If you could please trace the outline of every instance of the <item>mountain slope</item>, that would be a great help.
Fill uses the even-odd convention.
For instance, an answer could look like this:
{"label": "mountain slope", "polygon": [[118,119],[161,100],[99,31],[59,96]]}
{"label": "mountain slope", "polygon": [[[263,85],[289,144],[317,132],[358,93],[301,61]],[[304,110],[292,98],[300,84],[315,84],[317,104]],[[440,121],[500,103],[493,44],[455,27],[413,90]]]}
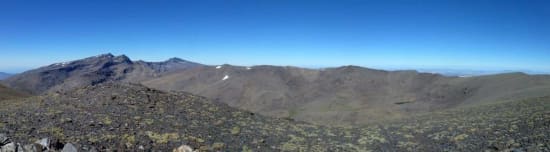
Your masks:
{"label": "mountain slope", "polygon": [[28,95],[24,93],[19,92],[9,88],[2,85],[0,85],[0,100],[12,99],[19,98],[27,97]]}
{"label": "mountain slope", "polygon": [[246,67],[225,65],[215,67],[211,66],[182,71],[142,82],[147,86],[164,90],[181,90],[204,96],[237,107],[271,116],[292,118],[305,121],[336,125],[345,124],[361,124],[402,117],[412,114],[445,109],[477,103],[490,102],[504,100],[511,100],[550,95],[550,76],[537,76],[515,73],[466,78],[454,77],[446,77],[438,74],[420,73],[413,71],[386,71],[369,69],[355,66],[349,66],[317,70],[292,67],[262,66]]}
{"label": "mountain slope", "polygon": [[550,95],[550,75],[528,75],[521,73],[513,73],[472,77],[450,77],[434,74],[411,71],[384,71],[354,66],[320,69],[308,69],[295,67],[265,66],[244,67],[227,65],[215,66],[207,66],[175,58],[162,62],[131,61],[128,57],[106,54],[70,62],[56,64],[21,73],[2,82],[12,88],[35,94],[60,91],[108,82],[125,82],[140,83],[152,88],[168,91],[183,91],[207,97],[215,101],[225,103],[233,107],[239,108],[265,115],[306,121],[329,125],[344,125],[364,124],[402,118],[409,115],[483,103],[506,100],[513,100]]}
{"label": "mountain slope", "polygon": [[205,151],[366,151],[546,151],[550,150],[547,143],[550,120],[550,97],[533,98],[495,104],[480,104],[473,107],[458,108],[422,115],[414,115],[410,118],[376,125],[358,126],[351,128],[339,128],[318,126],[306,123],[266,117],[207,100],[202,97],[186,93],[176,92],[169,93],[147,88],[139,85],[104,83],[70,91],[55,93],[24,99],[0,101],[0,134],[5,134],[24,145],[48,136],[52,142],[49,147],[55,150],[67,142],[89,150],[93,147],[101,151],[169,151],[183,144]]}
{"label": "mountain slope", "polygon": [[[8,133],[13,136],[14,140],[26,143],[34,142],[28,137],[49,137],[62,143],[76,143],[95,147],[102,151],[116,150],[123,151],[137,151],[141,145],[145,151],[156,150],[168,151],[182,144],[186,144],[196,148],[207,149],[223,149],[227,151],[239,151],[248,149],[255,151],[273,151],[288,150],[309,145],[318,148],[327,150],[332,149],[337,151],[338,147],[324,147],[325,142],[330,142],[336,145],[345,145],[346,141],[320,133],[321,140],[309,139],[305,142],[306,133],[312,131],[325,131],[323,127],[319,127],[303,123],[279,119],[274,119],[229,107],[223,104],[209,102],[205,98],[185,93],[167,93],[137,85],[108,83],[96,85],[61,93],[53,93],[20,101],[11,101],[1,102],[0,115],[2,120],[0,126],[0,133]],[[303,139],[292,142],[292,138],[298,138]]]}
{"label": "mountain slope", "polygon": [[38,94],[50,91],[66,90],[79,87],[101,83],[109,81],[137,82],[160,76],[171,72],[197,67],[202,65],[196,63],[190,62],[175,58],[162,62],[146,62],[140,61],[134,62],[124,55],[118,56],[114,56],[111,54],[100,55],[70,62],[58,63],[25,72],[11,77],[3,81],[6,85],[18,90],[34,94]]}

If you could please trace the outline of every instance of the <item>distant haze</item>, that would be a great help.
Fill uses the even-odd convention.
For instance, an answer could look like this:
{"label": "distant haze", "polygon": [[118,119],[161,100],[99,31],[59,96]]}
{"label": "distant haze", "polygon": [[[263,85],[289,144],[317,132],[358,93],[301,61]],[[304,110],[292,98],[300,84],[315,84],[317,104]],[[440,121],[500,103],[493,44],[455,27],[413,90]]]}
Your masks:
{"label": "distant haze", "polygon": [[1,72],[0,73],[0,80],[2,80],[11,76],[12,74]]}

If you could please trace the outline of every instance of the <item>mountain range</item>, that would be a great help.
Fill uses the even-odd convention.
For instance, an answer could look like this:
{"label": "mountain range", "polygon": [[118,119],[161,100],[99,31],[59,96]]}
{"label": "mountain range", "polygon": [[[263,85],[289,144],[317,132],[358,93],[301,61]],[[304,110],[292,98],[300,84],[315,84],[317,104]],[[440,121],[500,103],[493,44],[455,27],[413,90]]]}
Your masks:
{"label": "mountain range", "polygon": [[21,73],[1,82],[7,86],[19,91],[31,94],[41,94],[55,92],[108,82],[125,82],[141,84],[148,87],[166,91],[183,91],[206,97],[216,102],[221,102],[234,107],[273,117],[293,119],[312,123],[335,126],[344,126],[374,123],[389,120],[406,118],[407,115],[438,111],[473,105],[491,103],[497,101],[505,101],[550,95],[550,75],[529,75],[522,73],[510,73],[470,77],[443,76],[439,74],[425,73],[410,70],[396,71],[386,71],[353,66],[319,69],[311,69],[287,66],[272,66],[266,65],[249,67],[228,65],[206,65],[175,58],[160,62],[133,61],[123,55],[102,54],[101,55],[64,63],[58,63]]}
{"label": "mountain range", "polygon": [[208,65],[172,58],[162,62],[133,61],[124,55],[104,54],[70,62],[57,63],[21,73],[0,81],[0,151],[171,151],[180,152],[203,151],[427,151],[550,151],[548,146],[550,118],[550,76],[513,73],[467,77],[447,76],[410,70],[388,71],[352,66],[318,69],[264,65],[258,66]]}
{"label": "mountain range", "polygon": [[7,85],[17,90],[33,94],[37,94],[65,89],[71,89],[77,87],[97,84],[110,81],[133,82],[138,82],[161,76],[173,72],[195,67],[202,65],[175,58],[170,59],[164,62],[154,62],[132,61],[124,55],[118,56],[114,56],[111,54],[100,55],[70,62],[57,63],[24,72],[11,77],[3,81]]}

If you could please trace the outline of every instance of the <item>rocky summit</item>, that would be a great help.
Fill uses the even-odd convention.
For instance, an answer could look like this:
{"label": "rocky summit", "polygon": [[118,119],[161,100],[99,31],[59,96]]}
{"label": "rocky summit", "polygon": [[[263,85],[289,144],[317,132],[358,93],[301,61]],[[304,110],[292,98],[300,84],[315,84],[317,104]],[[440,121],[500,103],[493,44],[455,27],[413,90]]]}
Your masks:
{"label": "rocky summit", "polygon": [[115,81],[120,82],[139,82],[174,72],[191,68],[203,66],[203,65],[176,58],[174,58],[161,62],[155,62],[133,61],[128,57],[124,55],[115,56],[109,53],[72,61],[57,63],[31,70],[15,75],[2,81],[3,84],[16,90],[32,94],[39,94],[58,91],[69,90],[89,85]]}
{"label": "rocky summit", "polygon": [[412,116],[406,119],[388,121],[388,122],[350,127],[331,127],[286,119],[266,117],[255,113],[230,107],[222,103],[211,101],[203,97],[183,92],[166,92],[153,89],[138,84],[118,83],[109,82],[82,87],[67,91],[53,92],[39,96],[0,100],[0,143],[1,151],[223,151],[549,151],[550,97],[541,97],[478,105]]}

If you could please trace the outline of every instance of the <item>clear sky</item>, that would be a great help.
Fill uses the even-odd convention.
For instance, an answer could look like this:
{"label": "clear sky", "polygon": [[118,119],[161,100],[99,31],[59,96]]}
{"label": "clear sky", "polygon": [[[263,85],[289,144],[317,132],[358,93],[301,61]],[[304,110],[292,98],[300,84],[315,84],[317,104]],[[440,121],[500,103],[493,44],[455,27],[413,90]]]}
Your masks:
{"label": "clear sky", "polygon": [[496,69],[550,71],[550,0],[476,0],[472,1],[430,0],[373,1],[369,0],[318,0],[314,1],[296,0],[253,0],[248,1],[228,0],[166,1],[158,0],[140,1],[136,0],[124,1],[75,0],[67,1],[43,0],[1,0],[0,5],[0,72],[18,72],[57,62],[74,60],[103,53],[124,54],[135,60],[159,61],[174,57],[211,65],[227,63],[237,65],[251,65],[264,64],[315,67],[350,65],[383,68],[454,68],[492,70]]}

